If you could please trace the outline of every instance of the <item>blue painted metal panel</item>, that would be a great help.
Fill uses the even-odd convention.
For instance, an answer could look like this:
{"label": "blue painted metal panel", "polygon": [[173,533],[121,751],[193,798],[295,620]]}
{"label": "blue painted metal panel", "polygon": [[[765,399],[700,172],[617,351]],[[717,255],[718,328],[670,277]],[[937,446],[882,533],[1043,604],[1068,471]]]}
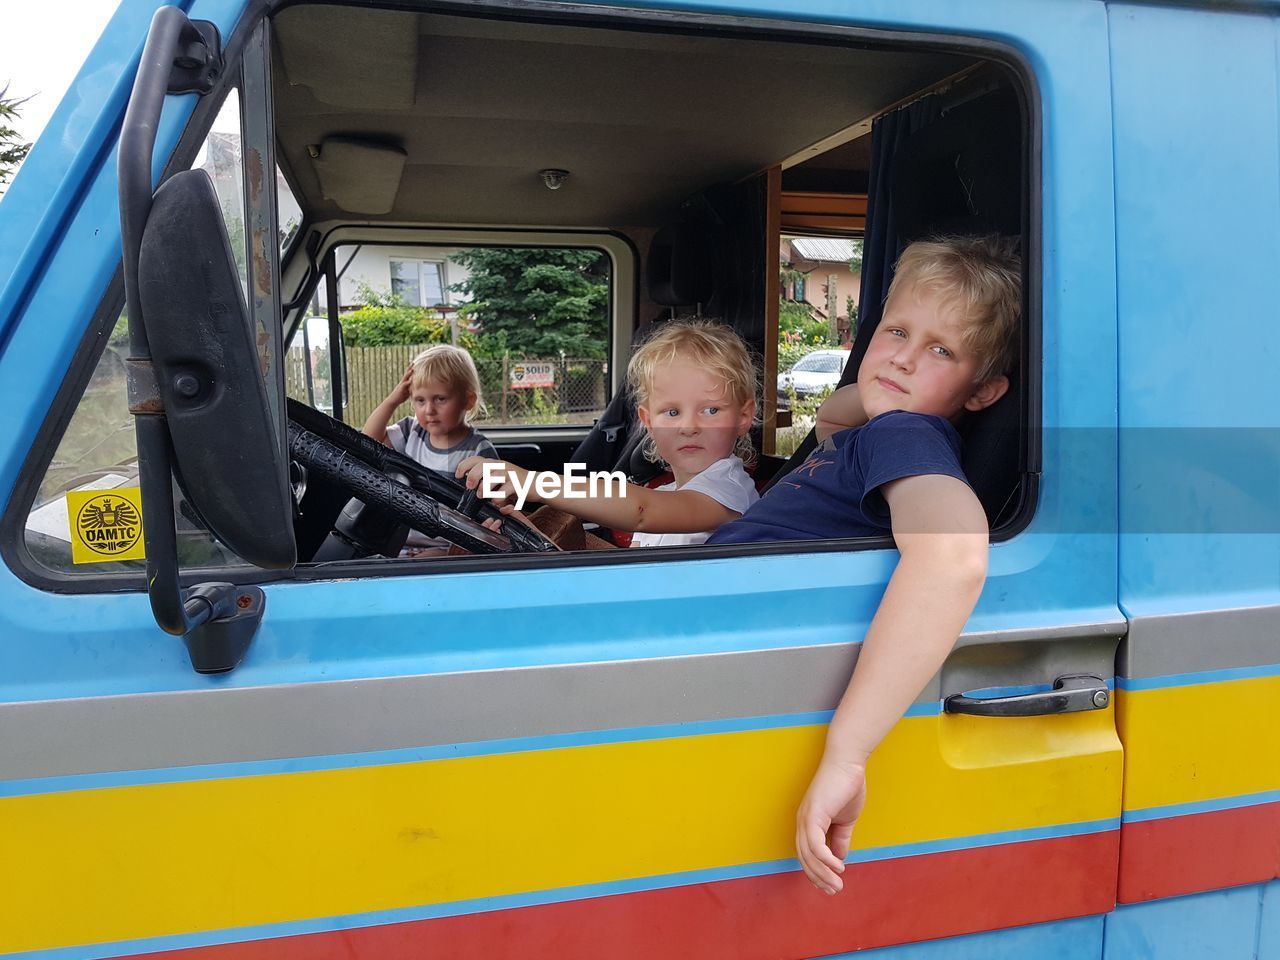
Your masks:
{"label": "blue painted metal panel", "polygon": [[1110,7],[1114,91],[1121,453],[1121,602],[1134,615],[1278,602],[1280,598],[1280,480],[1280,344],[1272,322],[1280,296],[1280,133],[1277,128],[1277,25],[1273,17],[1252,13],[1206,15],[1195,10],[1116,5]]}
{"label": "blue painted metal panel", "polygon": [[1105,948],[1102,960],[1200,960],[1209,956],[1217,960],[1254,960],[1260,899],[1263,888],[1258,884],[1232,889],[1120,907],[1105,918]]}
{"label": "blue painted metal panel", "polygon": [[1280,881],[1273,881],[1263,886],[1258,927],[1258,940],[1256,950],[1257,960],[1280,960]]}
{"label": "blue painted metal panel", "polygon": [[950,960],[1093,960],[1098,959],[1103,917],[1086,917],[1062,921],[988,932],[960,937],[871,950],[825,958],[824,960]]}

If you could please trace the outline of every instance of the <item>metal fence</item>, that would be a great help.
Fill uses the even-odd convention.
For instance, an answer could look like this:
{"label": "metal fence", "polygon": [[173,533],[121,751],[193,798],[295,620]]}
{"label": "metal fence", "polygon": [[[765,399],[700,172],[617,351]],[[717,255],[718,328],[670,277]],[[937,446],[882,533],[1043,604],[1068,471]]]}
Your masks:
{"label": "metal fence", "polygon": [[[479,426],[572,424],[589,424],[600,415],[608,401],[607,361],[567,357],[525,358],[507,356],[494,359],[476,359],[485,411],[473,421]],[[346,348],[347,378],[343,419],[358,428],[396,385],[411,362],[426,344]],[[291,349],[286,358],[286,390],[289,395],[329,412],[332,393],[329,382],[329,363],[326,349],[313,349],[309,366],[303,351]],[[392,421],[413,413],[407,402],[395,412]]]}

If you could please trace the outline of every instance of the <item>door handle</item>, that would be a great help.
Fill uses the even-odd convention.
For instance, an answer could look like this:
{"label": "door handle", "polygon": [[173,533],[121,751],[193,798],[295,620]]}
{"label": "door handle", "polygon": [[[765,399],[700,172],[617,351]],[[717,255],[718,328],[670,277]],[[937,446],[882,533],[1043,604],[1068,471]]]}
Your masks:
{"label": "door handle", "polygon": [[977,698],[958,694],[945,698],[943,710],[947,713],[994,717],[1026,717],[1104,709],[1110,702],[1110,694],[1104,679],[1091,675],[1070,675],[1057,678],[1051,690],[1019,695],[987,698]]}

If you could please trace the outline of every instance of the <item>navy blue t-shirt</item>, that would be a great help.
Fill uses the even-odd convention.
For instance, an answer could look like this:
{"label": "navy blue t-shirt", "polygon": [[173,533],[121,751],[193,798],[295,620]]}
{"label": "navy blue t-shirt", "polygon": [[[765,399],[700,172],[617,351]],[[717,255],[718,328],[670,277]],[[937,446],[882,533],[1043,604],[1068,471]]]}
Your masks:
{"label": "navy blue t-shirt", "polygon": [[777,482],[762,499],[750,507],[742,517],[720,527],[707,541],[711,544],[876,536],[891,532],[889,510],[878,488],[889,482],[911,476],[942,474],[968,482],[960,466],[962,441],[952,424],[942,417],[889,410],[860,427],[842,431],[821,442],[802,465]]}

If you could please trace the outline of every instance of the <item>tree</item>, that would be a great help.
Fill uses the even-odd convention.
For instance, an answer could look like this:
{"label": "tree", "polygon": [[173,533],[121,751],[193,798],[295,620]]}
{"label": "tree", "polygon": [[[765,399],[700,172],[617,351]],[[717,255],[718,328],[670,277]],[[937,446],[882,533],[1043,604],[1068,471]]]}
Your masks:
{"label": "tree", "polygon": [[0,92],[0,193],[30,149],[31,145],[20,140],[18,132],[8,124],[17,119],[20,107],[30,98],[15,99],[7,97],[8,83]]}
{"label": "tree", "polygon": [[864,246],[862,237],[852,240],[853,245],[853,249],[851,257],[848,263],[850,271],[854,273],[859,273],[862,267]]}
{"label": "tree", "polygon": [[471,275],[451,288],[471,296],[474,304],[467,313],[478,322],[484,338],[504,336],[510,352],[529,357],[554,357],[562,353],[577,358],[604,358],[607,344],[608,262],[604,254],[594,250],[566,249],[477,248],[453,254],[451,260],[467,268]]}

